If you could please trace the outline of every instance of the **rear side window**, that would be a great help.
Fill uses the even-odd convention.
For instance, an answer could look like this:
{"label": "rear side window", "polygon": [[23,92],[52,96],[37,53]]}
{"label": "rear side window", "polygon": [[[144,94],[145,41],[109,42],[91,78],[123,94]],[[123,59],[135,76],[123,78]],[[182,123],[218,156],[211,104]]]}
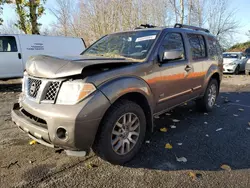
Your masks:
{"label": "rear side window", "polygon": [[181,59],[177,59],[180,60],[184,60],[185,58],[185,54],[184,45],[182,37],[180,33],[168,33],[165,37],[163,43],[163,45],[162,45],[165,50],[169,50],[169,51],[173,50],[177,50],[182,52]]}
{"label": "rear side window", "polygon": [[16,42],[15,37],[11,36],[4,36],[0,37],[0,52],[17,52],[17,46]]}
{"label": "rear side window", "polygon": [[204,37],[201,35],[192,34],[188,34],[188,37],[191,50],[192,58],[192,59],[197,60],[195,59],[205,58],[206,56],[206,47]]}
{"label": "rear side window", "polygon": [[208,38],[208,53],[211,59],[217,59],[219,55],[220,56],[222,54],[220,46],[215,38],[209,37]]}

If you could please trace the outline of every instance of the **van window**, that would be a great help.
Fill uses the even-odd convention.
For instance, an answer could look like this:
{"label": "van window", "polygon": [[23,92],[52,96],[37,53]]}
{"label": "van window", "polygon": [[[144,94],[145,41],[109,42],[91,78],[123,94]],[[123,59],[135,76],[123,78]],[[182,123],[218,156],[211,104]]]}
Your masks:
{"label": "van window", "polygon": [[4,36],[0,37],[0,52],[17,52],[17,46],[16,42],[15,37],[11,36]]}
{"label": "van window", "polygon": [[192,34],[188,34],[189,41],[191,49],[192,57],[195,61],[195,59],[205,58],[206,56],[206,47],[204,37],[201,35]]}
{"label": "van window", "polygon": [[163,45],[162,45],[165,50],[178,50],[182,52],[181,59],[177,59],[180,60],[184,60],[185,58],[185,54],[184,45],[182,37],[180,33],[168,33],[165,37],[163,43]]}

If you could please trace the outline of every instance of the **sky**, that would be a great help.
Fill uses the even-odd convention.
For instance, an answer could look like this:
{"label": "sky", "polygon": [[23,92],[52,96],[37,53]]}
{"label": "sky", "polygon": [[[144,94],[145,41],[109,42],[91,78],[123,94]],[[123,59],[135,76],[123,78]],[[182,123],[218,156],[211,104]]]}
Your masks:
{"label": "sky", "polygon": [[[240,21],[240,28],[238,29],[238,33],[233,36],[234,37],[233,41],[237,42],[235,43],[245,42],[249,40],[249,37],[245,35],[249,29],[250,31],[250,0],[229,0],[231,7],[232,8],[236,10],[236,14],[235,15],[236,19]],[[47,2],[45,6],[46,10],[44,15],[40,18],[39,22],[43,24],[43,27],[47,27],[52,23],[55,21],[55,17],[50,13],[49,9],[55,7],[55,1],[57,0],[47,0]],[[5,5],[3,8],[3,14],[2,16],[4,20],[7,20],[15,18],[15,12],[13,6],[14,5]],[[71,0],[74,1],[76,0]]]}

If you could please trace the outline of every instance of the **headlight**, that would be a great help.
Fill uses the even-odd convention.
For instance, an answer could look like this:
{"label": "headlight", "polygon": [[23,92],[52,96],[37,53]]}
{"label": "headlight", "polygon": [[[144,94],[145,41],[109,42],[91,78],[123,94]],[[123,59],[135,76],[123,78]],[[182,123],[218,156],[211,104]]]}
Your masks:
{"label": "headlight", "polygon": [[94,85],[89,83],[83,83],[80,81],[68,81],[63,83],[59,91],[59,93],[57,99],[57,104],[72,105],[77,103],[85,98],[95,91],[96,89]]}
{"label": "headlight", "polygon": [[28,82],[27,84],[28,80],[27,74],[28,73],[24,72],[24,75],[22,79],[22,91],[24,94],[27,90],[27,88]]}
{"label": "headlight", "polygon": [[237,64],[235,62],[232,62],[228,64],[232,66]]}

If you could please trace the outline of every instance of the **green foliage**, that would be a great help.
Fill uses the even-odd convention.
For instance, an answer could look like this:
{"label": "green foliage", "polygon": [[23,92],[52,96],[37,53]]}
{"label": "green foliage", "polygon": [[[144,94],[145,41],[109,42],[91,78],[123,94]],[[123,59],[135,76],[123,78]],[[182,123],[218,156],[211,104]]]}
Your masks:
{"label": "green foliage", "polygon": [[44,5],[46,2],[46,0],[17,0],[15,1],[16,7],[16,13],[18,14],[19,18],[18,22],[16,24],[17,27],[27,34],[39,34],[39,26],[42,24],[38,23],[38,19],[43,15],[45,10]]}
{"label": "green foliage", "polygon": [[237,51],[242,52],[243,52],[248,48],[250,48],[250,41],[243,43],[239,43],[234,45],[228,49],[228,51],[232,51],[237,52],[235,51],[239,52]]}

